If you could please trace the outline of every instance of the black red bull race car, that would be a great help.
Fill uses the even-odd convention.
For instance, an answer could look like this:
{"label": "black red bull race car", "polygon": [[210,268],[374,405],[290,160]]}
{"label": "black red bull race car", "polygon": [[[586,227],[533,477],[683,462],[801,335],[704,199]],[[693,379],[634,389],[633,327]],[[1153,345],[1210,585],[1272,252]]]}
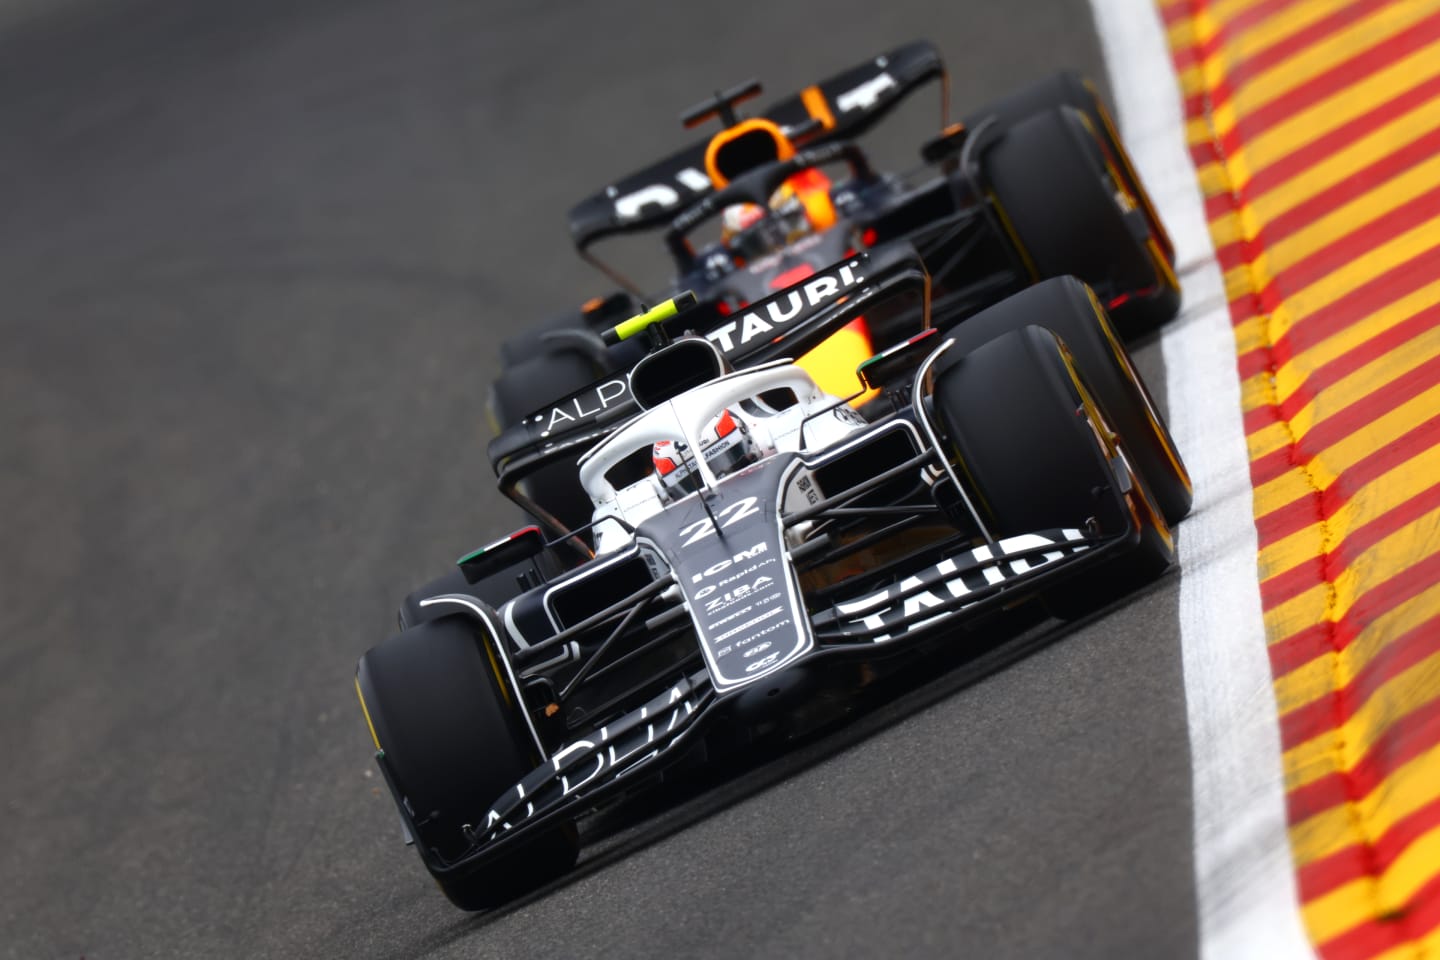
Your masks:
{"label": "black red bull race car", "polygon": [[[924,258],[912,251],[884,258],[857,251],[731,316],[775,328],[732,349],[703,332],[711,320],[697,297],[681,297],[602,331],[604,341],[638,351],[635,364],[526,414],[491,446],[502,485],[514,491],[539,468],[568,463],[585,498],[583,525],[532,526],[462,557],[454,570],[404,599],[398,635],[366,652],[355,683],[380,766],[409,839],[446,895],[464,910],[486,909],[569,869],[578,857],[581,819],[653,784],[678,764],[745,743],[748,731],[776,729],[818,695],[853,692],[887,664],[917,656],[1004,609],[1039,603],[1061,619],[1085,615],[1159,576],[1175,559],[1170,526],[1188,511],[1190,489],[1179,454],[1094,290],[1072,276],[1042,281],[941,332]],[[858,366],[854,390],[836,395],[793,360],[868,317],[877,330],[913,310],[919,321]]]}
{"label": "black red bull race car", "polygon": [[[1093,86],[1071,74],[1059,74],[969,114],[962,123],[950,124],[944,62],[932,44],[914,41],[771,104],[755,117],[741,118],[737,105],[761,92],[754,81],[717,94],[682,115],[687,128],[718,120],[721,130],[583,200],[569,213],[569,230],[579,252],[626,289],[542,324],[501,345],[502,372],[493,385],[489,406],[496,432],[516,426],[529,412],[606,374],[623,373],[638,357],[632,345],[602,345],[599,332],[657,300],[687,289],[698,297],[689,324],[732,359],[769,340],[790,321],[785,310],[763,317],[750,307],[830,264],[860,252],[882,261],[918,252],[934,282],[929,312],[942,330],[1037,281],[1072,274],[1089,284],[1126,338],[1152,329],[1175,315],[1180,300],[1170,241]],[[941,131],[921,148],[918,169],[902,174],[876,171],[858,142],[913,92],[937,80],[941,91]],[[652,298],[597,255],[597,243],[609,237],[660,232],[673,269],[673,285]],[[829,391],[848,392],[855,365],[892,337],[866,317],[798,361]],[[584,521],[584,501],[571,464],[530,475],[524,492],[546,512],[573,525]],[[911,334],[921,329],[918,309],[894,321]]]}

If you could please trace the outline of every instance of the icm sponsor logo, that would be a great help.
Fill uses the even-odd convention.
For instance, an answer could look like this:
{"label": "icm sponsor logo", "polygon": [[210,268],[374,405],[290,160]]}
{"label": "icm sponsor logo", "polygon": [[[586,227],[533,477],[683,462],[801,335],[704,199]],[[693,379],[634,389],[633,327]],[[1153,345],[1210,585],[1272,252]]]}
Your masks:
{"label": "icm sponsor logo", "polygon": [[[723,559],[701,571],[692,575],[691,579],[692,585],[699,584],[705,579],[716,575],[743,561],[755,558],[767,552],[768,548],[766,543],[763,541],[753,546],[737,552],[730,558]],[[705,594],[697,594],[698,597]]]}

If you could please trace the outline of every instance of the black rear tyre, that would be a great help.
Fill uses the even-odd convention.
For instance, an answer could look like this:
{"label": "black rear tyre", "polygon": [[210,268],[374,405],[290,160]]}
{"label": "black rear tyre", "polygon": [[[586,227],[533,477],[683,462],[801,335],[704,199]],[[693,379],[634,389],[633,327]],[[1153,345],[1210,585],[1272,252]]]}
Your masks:
{"label": "black rear tyre", "polygon": [[1013,125],[985,150],[981,160],[982,173],[1009,224],[1041,279],[1073,274],[1102,291],[1114,307],[1116,325],[1127,338],[1146,333],[1172,318],[1181,304],[1178,280],[1154,237],[1144,213],[1122,190],[1084,116],[1069,106],[1037,113]]}
{"label": "black rear tyre", "polygon": [[947,333],[957,344],[950,352],[958,357],[1003,334],[1035,323],[1056,333],[1075,357],[1094,396],[1110,422],[1125,441],[1130,462],[1145,481],[1168,524],[1176,524],[1189,513],[1194,497],[1189,475],[1165,423],[1106,314],[1084,284],[1070,276],[1041,282],[963,321]]}
{"label": "black rear tyre", "polygon": [[[366,715],[398,791],[414,812],[419,843],[444,860],[454,860],[470,847],[463,826],[481,826],[493,802],[536,766],[541,757],[522,715],[516,693],[501,674],[494,638],[472,617],[458,613],[422,623],[367,651],[357,667],[357,681]],[[436,879],[449,899],[463,910],[492,908],[564,872],[575,862],[579,845],[572,825],[541,836],[499,859],[464,874],[436,874]]]}
{"label": "black rear tyre", "polygon": [[[520,423],[525,417],[594,382],[601,373],[592,361],[578,351],[562,350],[542,353],[503,371],[492,386],[489,405],[494,431],[498,433]],[[559,520],[570,530],[590,522],[592,506],[579,481],[575,460],[562,460],[537,470],[522,481],[520,488],[536,505]]]}
{"label": "black rear tyre", "polygon": [[1176,262],[1173,243],[1120,137],[1110,112],[1089,80],[1071,71],[1064,71],[1050,76],[982,107],[964,118],[965,125],[972,131],[991,118],[1002,128],[1007,128],[1037,113],[1057,107],[1068,106],[1082,113],[1090,123],[1127,190],[1144,212],[1152,233],[1171,266]]}

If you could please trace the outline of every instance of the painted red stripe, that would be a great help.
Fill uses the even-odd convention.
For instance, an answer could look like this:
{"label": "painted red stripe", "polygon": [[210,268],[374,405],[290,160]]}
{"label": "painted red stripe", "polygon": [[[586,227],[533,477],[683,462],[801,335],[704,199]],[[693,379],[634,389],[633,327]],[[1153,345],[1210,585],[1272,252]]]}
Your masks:
{"label": "painted red stripe", "polygon": [[[1434,281],[1440,273],[1440,244],[1390,268],[1331,303],[1312,312],[1297,320],[1287,334],[1296,345],[1315,344]],[[1231,301],[1232,324],[1237,325],[1268,311],[1254,294],[1238,297]],[[1261,351],[1274,350],[1274,345],[1254,349]],[[1307,339],[1301,340],[1300,328],[1305,328]]]}
{"label": "painted red stripe", "polygon": [[[1290,502],[1256,518],[1257,538],[1261,549],[1320,520],[1326,519],[1348,500],[1352,492],[1440,441],[1436,420],[1432,417],[1410,429],[1397,442],[1384,445],[1350,466],[1325,490],[1305,493]],[[1377,412],[1392,409],[1436,383],[1434,377],[1440,376],[1440,357],[1436,357],[1316,426],[1298,447],[1292,446],[1293,468],[1308,464],[1315,456],[1354,433],[1369,427],[1377,417]]]}
{"label": "painted red stripe", "polygon": [[1424,936],[1440,924],[1440,873],[1418,889],[1405,906],[1391,914],[1367,921],[1319,946],[1318,950],[1323,960],[1365,960],[1389,948],[1401,945]]}
{"label": "painted red stripe", "polygon": [[[1249,350],[1238,358],[1237,366],[1243,378],[1275,370],[1298,355],[1365,320],[1380,309],[1422,288],[1435,279],[1434,271],[1440,272],[1440,245],[1413,259],[1400,264],[1342,298],[1334,304],[1297,320],[1274,344]],[[1398,326],[1417,336],[1428,328],[1425,320],[1408,319]],[[1431,319],[1429,306],[1411,316]],[[1356,302],[1351,301],[1351,295],[1359,295]],[[1380,297],[1386,298],[1384,303],[1377,302]]]}
{"label": "painted red stripe", "polygon": [[[1312,426],[1300,443],[1305,449],[1322,450],[1368,425],[1386,412],[1435,386],[1440,376],[1440,355],[1406,371],[1376,390]],[[1277,420],[1288,419],[1279,415],[1283,410],[1272,404],[1244,412],[1244,423],[1247,435],[1252,435]],[[1295,405],[1295,413],[1301,408]]]}
{"label": "painted red stripe", "polygon": [[1302,903],[1314,900],[1354,880],[1369,876],[1377,876],[1392,865],[1407,848],[1425,834],[1440,826],[1440,797],[1396,822],[1371,844],[1357,844],[1301,867],[1296,874]]}
{"label": "painted red stripe", "polygon": [[1359,760],[1347,771],[1331,773],[1288,793],[1286,800],[1288,820],[1292,827],[1341,804],[1355,801],[1380,788],[1388,777],[1402,766],[1440,743],[1440,699],[1435,699],[1394,719]]}
{"label": "painted red stripe", "polygon": [[[1326,490],[1305,493],[1294,500],[1256,518],[1257,537],[1262,548],[1330,516],[1349,499],[1351,492],[1440,441],[1436,420],[1432,417],[1408,430],[1397,442],[1385,445],[1368,454],[1345,470]],[[1315,456],[1354,433],[1370,426],[1375,418],[1373,408],[1388,409],[1411,398],[1433,383],[1424,383],[1425,376],[1440,375],[1440,356],[1408,374],[1317,425],[1299,445],[1285,448],[1291,457],[1290,468],[1299,468],[1308,464]]]}
{"label": "painted red stripe", "polygon": [[1284,714],[1280,719],[1282,742],[1288,745],[1300,744],[1328,731],[1332,731],[1353,717],[1358,710],[1365,705],[1382,685],[1428,657],[1440,651],[1440,614],[1390,642],[1345,686]]}
{"label": "painted red stripe", "polygon": [[[1440,152],[1440,128],[1435,128],[1400,149],[1381,158],[1338,183],[1266,222],[1256,240],[1262,246],[1278,243],[1343,206],[1356,200]],[[1244,241],[1225,245],[1224,250],[1234,249],[1238,256],[1256,241]],[[1247,261],[1254,257],[1242,257]]]}
{"label": "painted red stripe", "polygon": [[1194,15],[1194,4],[1187,2],[1161,3],[1160,8],[1161,18],[1166,27],[1172,27],[1176,24]]}
{"label": "painted red stripe", "polygon": [[1278,309],[1286,298],[1327,277],[1351,261],[1408,232],[1412,231],[1440,214],[1440,185],[1408,203],[1371,220],[1335,238],[1316,251],[1270,276],[1260,294],[1261,303],[1269,310]]}
{"label": "painted red stripe", "polygon": [[[1440,324],[1440,303],[1422,311],[1308,373],[1300,387],[1279,403],[1255,408],[1252,413],[1261,409],[1270,410],[1271,418],[1265,419],[1257,415],[1251,419],[1258,425],[1268,426],[1272,422],[1292,420],[1322,392],[1364,367],[1400,349]],[[1252,463],[1252,476],[1258,486],[1300,462],[1308,462],[1309,456],[1288,455],[1273,463],[1267,461],[1281,451],[1274,451],[1259,458]],[[1277,350],[1276,367],[1288,361],[1294,343],[1286,343],[1283,349]],[[1305,447],[1316,449],[1315,444],[1307,435]],[[1313,426],[1311,433],[1328,418]]]}
{"label": "painted red stripe", "polygon": [[[1440,508],[1440,484],[1435,484],[1345,535],[1334,551],[1306,561],[1266,579],[1261,584],[1262,607],[1267,612],[1322,582],[1332,582],[1366,550],[1429,513]],[[1395,446],[1413,453],[1416,448],[1404,443]]]}
{"label": "painted red stripe", "polygon": [[1402,117],[1440,95],[1440,74],[1399,94],[1352,121],[1313,140],[1267,166],[1253,170],[1242,192],[1249,198],[1259,197],[1308,171],[1311,167],[1359,139]]}
{"label": "painted red stripe", "polygon": [[1363,627],[1382,614],[1421,593],[1440,579],[1440,553],[1433,553],[1411,566],[1363,593],[1338,622],[1322,621],[1270,645],[1268,651],[1274,676],[1281,677],[1321,655],[1340,651],[1348,647]]}
{"label": "painted red stripe", "polygon": [[[1223,104],[1231,100],[1235,87],[1341,30],[1352,26],[1359,20],[1390,5],[1394,0],[1359,0],[1338,9],[1268,46],[1256,51],[1248,57],[1227,61],[1225,65],[1226,75],[1205,93],[1194,95],[1186,101],[1187,112],[1205,113],[1206,101],[1213,106]],[[1269,7],[1273,13],[1288,7],[1286,0],[1272,0],[1247,9],[1227,23],[1215,37],[1200,46],[1199,56],[1203,59],[1208,58],[1223,47],[1230,36],[1237,36],[1248,28],[1241,20],[1256,25],[1270,14],[1261,8]]]}
{"label": "painted red stripe", "polygon": [[1269,102],[1246,112],[1234,128],[1219,139],[1227,154],[1238,151],[1247,137],[1252,139],[1301,112],[1359,83],[1375,73],[1440,38],[1440,10],[1372,46]]}
{"label": "painted red stripe", "polygon": [[[1324,497],[1334,485],[1324,491],[1306,492],[1289,503],[1256,519],[1257,539],[1261,549],[1285,537],[1329,518],[1334,513],[1325,506]],[[1336,506],[1341,505],[1349,499],[1345,495]]]}
{"label": "painted red stripe", "polygon": [[[1350,375],[1400,349],[1440,325],[1440,302],[1421,310],[1404,321],[1359,344],[1347,352],[1320,365],[1306,375],[1302,387],[1274,406],[1277,416],[1285,420],[1292,420],[1322,391],[1336,385]],[[1276,361],[1281,364],[1289,361],[1291,352],[1296,345],[1295,340],[1287,340],[1282,349],[1276,351]]]}
{"label": "painted red stripe", "polygon": [[[1330,420],[1325,420],[1315,426],[1299,445],[1292,443],[1264,455],[1251,462],[1252,483],[1257,487],[1270,482],[1289,471],[1309,464],[1318,451],[1323,451],[1333,442],[1341,441],[1347,435],[1334,433],[1329,430]],[[1426,420],[1405,433],[1403,441],[1411,443],[1407,457],[1440,442],[1433,420]],[[1287,535],[1279,531],[1293,532],[1299,528],[1278,516],[1271,522],[1278,535]],[[1389,451],[1376,451],[1383,454],[1388,453],[1391,457],[1386,463],[1394,463],[1393,456],[1401,452],[1392,445]],[[1364,459],[1350,469],[1360,465]]]}
{"label": "painted red stripe", "polygon": [[1226,244],[1217,250],[1217,257],[1227,270],[1234,264],[1252,262],[1261,251],[1292,236],[1298,231],[1341,208],[1440,152],[1440,126],[1397,151],[1387,155],[1336,184],[1265,223],[1254,238],[1246,238]]}

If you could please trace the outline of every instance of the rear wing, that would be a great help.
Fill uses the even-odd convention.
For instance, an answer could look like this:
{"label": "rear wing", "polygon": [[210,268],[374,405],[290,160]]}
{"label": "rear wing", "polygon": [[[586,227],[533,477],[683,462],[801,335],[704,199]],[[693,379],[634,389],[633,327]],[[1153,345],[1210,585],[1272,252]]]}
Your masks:
{"label": "rear wing", "polygon": [[[799,357],[849,324],[859,310],[907,291],[918,291],[924,315],[918,326],[928,326],[929,275],[919,254],[905,244],[846,258],[773,295],[727,317],[713,317],[707,329],[694,330],[714,343],[732,366],[744,368],[784,357]],[[626,374],[619,371],[530,414],[492,440],[487,451],[504,493],[516,500],[516,483],[536,469],[589,448],[639,412]],[[682,313],[665,322],[668,331],[684,330],[704,313]]]}
{"label": "rear wing", "polygon": [[[798,145],[814,145],[833,140],[854,138],[869,130],[915,89],[932,80],[942,79],[942,98],[946,96],[943,61],[936,47],[925,41],[916,41],[871,59],[771,105],[762,115],[793,135]],[[648,168],[616,182],[572,208],[567,218],[573,242],[582,251],[606,236],[652,230],[666,224],[713,189],[703,164],[708,138],[673,154]],[[949,106],[942,100],[942,127]]]}

